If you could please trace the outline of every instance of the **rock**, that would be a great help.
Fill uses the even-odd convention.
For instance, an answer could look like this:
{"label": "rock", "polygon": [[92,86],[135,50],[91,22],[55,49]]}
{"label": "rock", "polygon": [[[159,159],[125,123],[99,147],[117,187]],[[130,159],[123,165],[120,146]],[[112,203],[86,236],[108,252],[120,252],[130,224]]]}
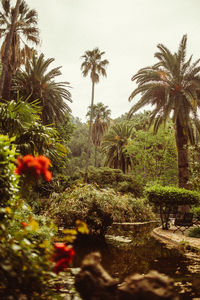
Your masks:
{"label": "rock", "polygon": [[118,280],[112,278],[104,269],[101,265],[101,255],[97,251],[86,256],[82,262],[81,271],[76,275],[75,282],[75,286],[77,290],[80,294],[83,299],[88,300],[98,300],[102,299],[107,300],[111,300],[118,299],[114,296],[117,289]]}
{"label": "rock", "polygon": [[75,285],[77,290],[80,294],[83,300],[140,300],[147,299],[151,300],[164,299],[178,300],[179,298],[176,294],[172,280],[165,275],[161,274],[156,271],[151,271],[145,275],[135,274],[127,277],[123,283],[118,284],[118,280],[112,278],[104,269],[101,265],[101,255],[97,251],[86,256],[83,261],[81,267],[81,271],[76,275],[75,280]]}
{"label": "rock", "polygon": [[118,288],[119,294],[119,299],[122,300],[133,300],[131,299],[138,300],[149,299],[153,300],[162,299],[171,299],[175,300],[179,299],[179,298],[174,291],[174,286],[172,280],[165,275],[161,274],[156,271],[151,271],[145,275],[135,274],[128,277],[125,280]]}

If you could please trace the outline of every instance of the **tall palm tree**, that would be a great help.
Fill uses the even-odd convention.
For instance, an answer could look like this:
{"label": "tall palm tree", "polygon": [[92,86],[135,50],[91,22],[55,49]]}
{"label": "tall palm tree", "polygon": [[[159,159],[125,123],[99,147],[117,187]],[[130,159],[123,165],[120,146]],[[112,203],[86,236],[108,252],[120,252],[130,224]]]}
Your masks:
{"label": "tall palm tree", "polygon": [[[108,129],[110,122],[110,118],[111,110],[106,106],[102,103],[100,102],[93,106],[93,115],[94,121],[92,125],[92,141],[95,148],[95,156],[94,165],[96,168],[97,164],[97,148],[101,146],[102,141],[105,134]],[[91,106],[89,106],[89,110],[86,116],[90,117],[91,115]]]}
{"label": "tall palm tree", "polygon": [[10,99],[10,91],[12,76],[20,65],[25,62],[26,58],[31,58],[33,51],[33,49],[29,47],[27,43],[31,42],[36,45],[39,43],[39,31],[37,27],[37,12],[34,10],[29,8],[25,1],[21,0],[17,0],[15,8],[11,6],[11,0],[1,0],[3,12],[0,12],[0,36],[3,40],[1,48],[0,55],[3,65],[3,75],[0,82],[0,95],[5,99]]}
{"label": "tall palm tree", "polygon": [[172,117],[175,129],[176,142],[178,155],[179,185],[181,187],[187,188],[188,178],[189,180],[188,159],[188,143],[191,136],[191,119],[193,116],[193,120],[199,131],[200,128],[197,116],[197,110],[200,106],[199,96],[200,94],[200,65],[199,67],[200,58],[191,65],[192,56],[186,61],[186,47],[187,37],[185,34],[182,39],[177,52],[171,53],[163,44],[159,44],[158,47],[159,51],[155,53],[155,57],[158,59],[158,63],[150,67],[146,67],[138,71],[132,78],[138,85],[129,97],[129,101],[133,99],[136,95],[141,94],[141,99],[130,109],[129,116],[130,116],[144,106],[150,104],[153,106],[153,110],[151,114],[150,125],[154,123],[154,129],[156,133],[159,127],[163,123],[165,124],[168,118]]}
{"label": "tall palm tree", "polygon": [[104,52],[100,52],[99,48],[96,48],[91,51],[86,51],[84,55],[80,57],[84,60],[82,64],[81,63],[81,68],[83,76],[86,77],[90,72],[90,77],[92,82],[92,86],[91,107],[91,112],[89,125],[88,144],[87,154],[85,172],[85,182],[87,182],[88,174],[88,168],[90,152],[91,142],[92,125],[93,115],[94,95],[94,87],[99,81],[99,79],[100,75],[105,76],[107,75],[105,69],[109,63],[108,60],[102,60],[102,56],[106,53]]}
{"label": "tall palm tree", "polygon": [[127,173],[129,168],[132,164],[130,156],[126,154],[125,149],[128,143],[128,140],[132,138],[134,131],[134,126],[132,125],[128,122],[122,122],[113,125],[105,136],[102,145],[102,151],[106,156],[105,160],[104,165],[116,169],[120,169],[124,172],[122,173]]}
{"label": "tall palm tree", "polygon": [[54,68],[49,71],[47,70],[49,66],[54,60],[53,58],[45,59],[44,54],[40,54],[40,56],[33,55],[32,60],[26,62],[25,69],[17,72],[15,77],[14,84],[14,90],[18,92],[25,97],[29,97],[30,102],[34,100],[38,99],[42,108],[41,120],[44,125],[62,122],[65,118],[66,111],[71,111],[65,100],[72,102],[70,92],[65,88],[69,87],[69,82],[55,82],[54,78],[61,75],[60,67]]}

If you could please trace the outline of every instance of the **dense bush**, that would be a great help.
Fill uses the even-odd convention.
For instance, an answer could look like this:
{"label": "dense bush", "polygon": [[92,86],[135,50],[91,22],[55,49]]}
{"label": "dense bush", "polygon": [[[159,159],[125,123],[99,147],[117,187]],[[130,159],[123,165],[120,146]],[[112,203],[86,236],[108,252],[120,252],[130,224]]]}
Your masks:
{"label": "dense bush", "polygon": [[200,227],[193,227],[195,228],[191,228],[188,233],[187,235],[190,237],[200,238]]}
{"label": "dense bush", "polygon": [[0,206],[2,206],[6,205],[8,201],[12,199],[16,193],[18,189],[18,181],[15,175],[14,174],[15,165],[14,164],[16,152],[15,154],[15,146],[10,143],[14,141],[14,139],[10,139],[6,136],[2,135],[0,135],[0,197],[1,203],[0,201]]}
{"label": "dense bush", "polygon": [[87,223],[92,232],[99,233],[104,236],[108,227],[114,222],[129,222],[150,220],[154,217],[150,206],[145,203],[144,200],[138,199],[134,199],[130,194],[126,195],[122,195],[109,188],[105,189],[99,188],[91,184],[87,185],[79,184],[81,185],[71,188],[69,188],[61,194],[53,194],[48,203],[46,209],[48,216],[52,217],[58,226],[62,226],[66,228],[75,224],[75,220],[80,219]]}
{"label": "dense bush", "polygon": [[200,206],[195,207],[195,206],[191,208],[191,212],[194,214],[194,218],[200,220]]}
{"label": "dense bush", "polygon": [[158,185],[154,185],[154,186],[146,188],[145,191],[148,199],[150,203],[154,204],[158,209],[159,206],[162,224],[162,228],[164,229],[168,229],[169,217],[170,213],[172,212],[174,207],[180,205],[190,205],[199,203],[200,199],[200,195],[198,192],[187,190],[182,188],[178,188],[173,186],[165,186],[165,187]]}
{"label": "dense bush", "polygon": [[46,299],[49,292],[46,285],[47,280],[51,277],[52,266],[49,260],[52,253],[51,248],[52,238],[55,231],[55,227],[51,226],[50,223],[43,218],[35,217],[31,210],[23,199],[20,199],[19,194],[18,177],[14,174],[15,164],[15,147],[11,144],[13,140],[5,136],[0,136],[0,191],[1,195],[0,216],[0,299],[18,299],[22,294],[26,295],[29,299],[40,299],[40,295],[45,294]]}
{"label": "dense bush", "polygon": [[107,167],[93,168],[95,167],[89,167],[88,182],[91,183],[95,183],[101,187],[110,187],[120,192],[125,193],[131,193],[136,197],[140,197],[142,194],[142,187],[140,183],[136,180],[134,176],[125,174],[119,169],[114,169]]}

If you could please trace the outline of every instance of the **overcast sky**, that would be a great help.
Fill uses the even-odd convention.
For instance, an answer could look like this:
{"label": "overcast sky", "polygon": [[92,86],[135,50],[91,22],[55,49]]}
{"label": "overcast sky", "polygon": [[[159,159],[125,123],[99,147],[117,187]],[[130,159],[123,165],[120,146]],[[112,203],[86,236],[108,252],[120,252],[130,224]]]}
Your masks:
{"label": "overcast sky", "polygon": [[38,14],[38,25],[40,32],[41,44],[39,48],[39,52],[43,52],[46,58],[55,58],[55,62],[52,67],[62,66],[62,76],[57,77],[57,81],[68,81],[72,87],[71,91],[73,102],[70,106],[72,110],[72,115],[80,117],[84,122],[87,109],[91,100],[91,82],[89,77],[87,78],[82,77],[80,66],[82,62],[80,58],[86,50],[92,50],[96,47],[105,52],[103,58],[109,60],[109,64],[107,68],[107,78],[102,78],[95,88],[95,103],[102,102],[110,108],[112,113],[111,117],[115,118],[128,111],[135,102],[128,102],[128,98],[135,86],[131,78],[139,69],[154,64],[156,61],[153,54],[157,51],[157,44],[161,43],[165,45],[172,51],[176,51],[181,39],[184,34],[188,34],[187,55],[194,54],[194,59],[200,57],[200,0],[78,0],[27,0],[29,7],[37,10]]}

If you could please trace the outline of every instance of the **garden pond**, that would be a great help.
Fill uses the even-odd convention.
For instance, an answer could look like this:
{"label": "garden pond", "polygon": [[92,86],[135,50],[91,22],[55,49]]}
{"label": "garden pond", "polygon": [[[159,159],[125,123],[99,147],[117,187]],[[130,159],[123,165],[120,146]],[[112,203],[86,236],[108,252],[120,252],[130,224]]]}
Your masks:
{"label": "garden pond", "polygon": [[155,224],[138,225],[130,227],[114,225],[108,233],[104,241],[88,237],[78,241],[75,246],[76,256],[74,263],[74,267],[79,267],[82,259],[87,254],[93,251],[99,251],[102,256],[102,264],[107,271],[114,277],[116,277],[122,280],[127,276],[134,273],[144,274],[151,270],[156,270],[169,276],[174,279],[176,288],[182,299],[192,299],[196,298],[200,299],[200,258],[198,252],[197,254],[193,253],[192,258],[186,257],[181,249],[168,248],[167,246],[154,238],[151,233]]}

